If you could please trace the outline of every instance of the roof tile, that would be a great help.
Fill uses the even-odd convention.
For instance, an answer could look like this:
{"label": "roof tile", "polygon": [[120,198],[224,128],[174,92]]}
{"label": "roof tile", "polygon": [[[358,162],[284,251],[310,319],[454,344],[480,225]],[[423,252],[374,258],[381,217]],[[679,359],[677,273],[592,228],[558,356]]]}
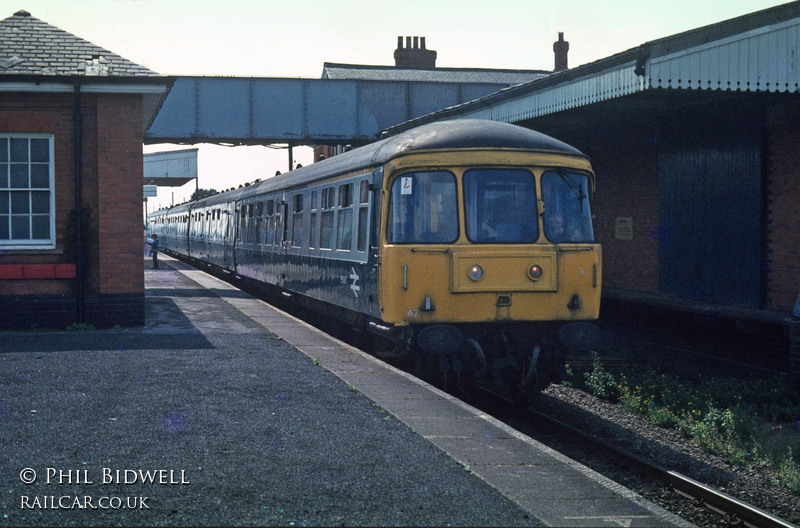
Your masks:
{"label": "roof tile", "polygon": [[23,11],[19,11],[12,16],[0,21],[0,75],[77,75],[131,77],[154,77],[160,74],[40,20]]}

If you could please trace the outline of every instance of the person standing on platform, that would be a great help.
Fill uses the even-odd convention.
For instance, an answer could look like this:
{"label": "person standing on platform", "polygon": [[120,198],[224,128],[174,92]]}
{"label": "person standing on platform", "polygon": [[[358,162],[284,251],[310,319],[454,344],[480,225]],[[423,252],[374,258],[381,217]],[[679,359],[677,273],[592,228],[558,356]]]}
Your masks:
{"label": "person standing on platform", "polygon": [[150,247],[152,256],[153,264],[153,269],[158,269],[158,258],[157,258],[159,246],[158,234],[152,234],[150,238],[147,239],[147,243]]}

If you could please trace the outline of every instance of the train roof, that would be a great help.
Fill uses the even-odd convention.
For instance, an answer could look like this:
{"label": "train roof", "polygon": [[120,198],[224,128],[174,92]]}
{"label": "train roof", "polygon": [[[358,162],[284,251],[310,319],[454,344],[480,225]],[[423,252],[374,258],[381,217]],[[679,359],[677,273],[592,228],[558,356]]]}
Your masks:
{"label": "train roof", "polygon": [[407,153],[448,149],[466,149],[493,148],[550,152],[585,157],[579,150],[563,142],[537,131],[511,124],[493,121],[473,119],[462,119],[436,122],[420,126],[376,142],[283,174],[275,176],[249,186],[199,200],[196,205],[211,205],[311,183],[322,179],[379,166],[396,157]]}

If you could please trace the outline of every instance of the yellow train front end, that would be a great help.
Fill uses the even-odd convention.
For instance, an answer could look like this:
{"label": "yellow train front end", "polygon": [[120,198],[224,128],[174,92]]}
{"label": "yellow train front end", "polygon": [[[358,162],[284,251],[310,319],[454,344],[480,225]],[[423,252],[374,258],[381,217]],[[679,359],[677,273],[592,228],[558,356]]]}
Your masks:
{"label": "yellow train front end", "polygon": [[564,362],[559,344],[588,349],[598,332],[584,323],[598,318],[601,287],[601,246],[594,241],[589,200],[595,182],[588,159],[579,154],[492,148],[414,153],[392,159],[384,168],[381,208],[382,215],[379,254],[379,297],[382,321],[397,327],[406,327],[418,354],[445,378],[463,377],[465,372],[480,385],[492,385],[505,396],[525,400],[558,377]]}

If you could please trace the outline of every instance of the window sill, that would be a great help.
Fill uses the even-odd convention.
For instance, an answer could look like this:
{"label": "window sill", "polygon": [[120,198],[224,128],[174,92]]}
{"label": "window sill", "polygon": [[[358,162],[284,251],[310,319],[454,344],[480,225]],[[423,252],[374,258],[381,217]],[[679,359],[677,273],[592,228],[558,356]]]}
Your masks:
{"label": "window sill", "polygon": [[27,248],[13,249],[0,246],[0,254],[5,255],[61,255],[65,253],[62,249],[46,248],[39,249],[31,248]]}
{"label": "window sill", "polygon": [[75,264],[9,264],[5,265],[0,265],[0,280],[20,280],[43,279],[73,279],[77,277]]}

